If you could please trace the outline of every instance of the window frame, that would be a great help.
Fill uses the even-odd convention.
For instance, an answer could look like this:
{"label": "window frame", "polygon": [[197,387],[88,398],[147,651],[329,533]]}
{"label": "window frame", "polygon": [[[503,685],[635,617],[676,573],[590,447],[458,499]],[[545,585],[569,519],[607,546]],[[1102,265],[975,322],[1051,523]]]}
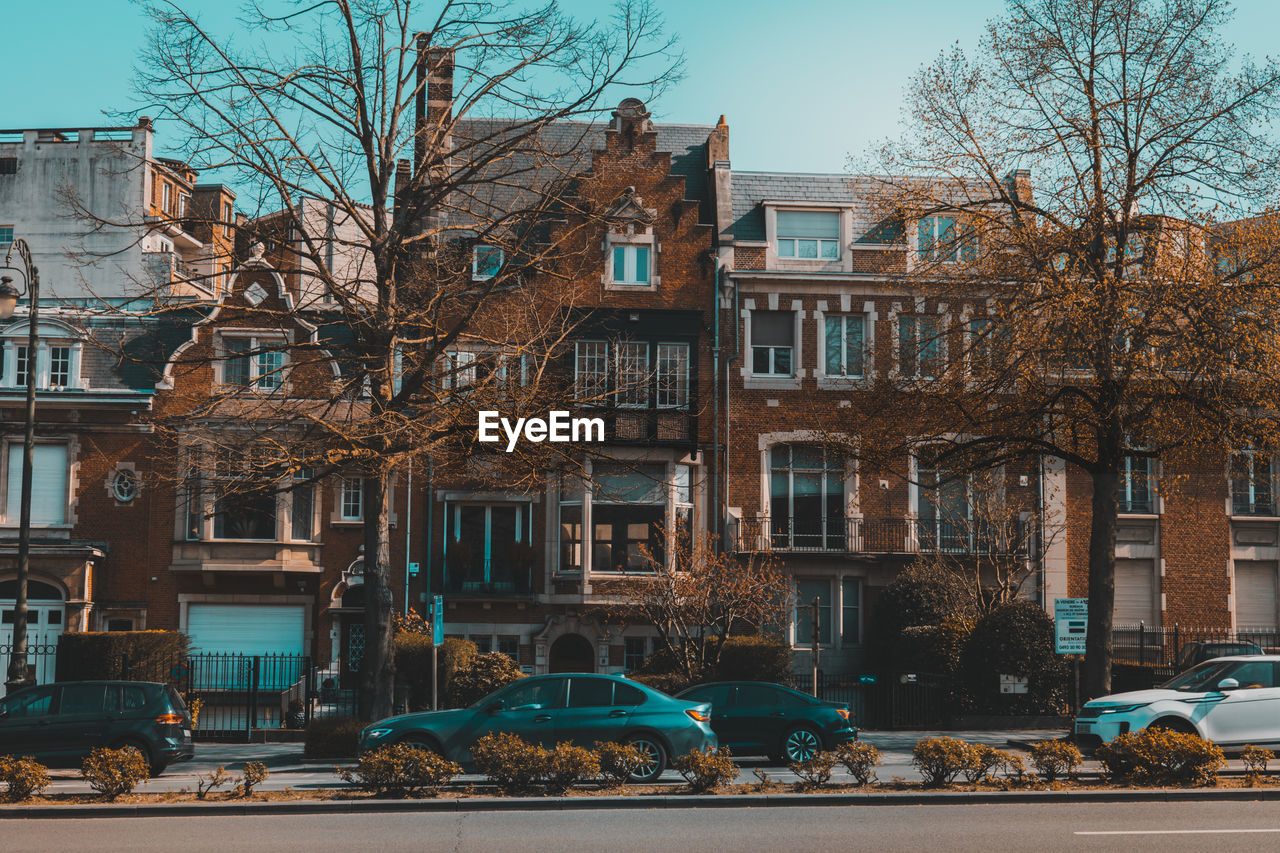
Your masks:
{"label": "window frame", "polygon": [[[337,522],[358,523],[363,522],[364,477],[356,477],[340,476],[336,504]],[[354,506],[355,512],[350,512]]]}
{"label": "window frame", "polygon": [[[1233,451],[1230,455],[1228,473],[1232,516],[1255,517],[1277,517],[1276,494],[1276,461],[1274,457],[1251,448]],[[1237,473],[1236,462],[1242,458],[1247,459],[1247,469],[1245,473],[1248,481],[1247,501],[1240,501],[1241,496],[1237,489]],[[1257,472],[1258,461],[1261,457],[1267,468],[1266,474],[1267,502],[1263,508],[1266,512],[1259,512],[1259,477]]]}
{"label": "window frame", "polygon": [[[1157,477],[1155,459],[1148,456],[1135,456],[1127,455],[1124,459],[1124,468],[1120,473],[1117,488],[1117,514],[1144,515],[1155,514],[1157,509],[1156,486]],[[1145,484],[1142,490],[1146,495],[1135,499],[1135,475],[1141,476]],[[1135,462],[1145,463],[1145,471],[1138,472]]]}
{"label": "window frame", "polygon": [[[867,365],[870,355],[868,344],[868,328],[871,321],[865,312],[823,313],[822,318],[823,345],[821,362],[824,376],[831,379],[854,380],[866,379],[869,374]],[[849,320],[857,318],[861,327],[858,351],[859,369],[855,374],[848,371],[848,340]],[[831,321],[839,321],[839,350],[840,372],[834,373],[830,370],[830,356],[832,344]]]}
{"label": "window frame", "polygon": [[[799,376],[796,364],[797,343],[799,336],[796,326],[796,310],[777,310],[753,308],[748,316],[751,354],[750,373],[751,377],[770,379],[793,379]],[[791,322],[791,341],[790,345],[776,344],[759,344],[756,340],[756,317],[765,313],[775,315],[790,314]],[[779,372],[778,367],[778,354],[785,351],[788,366],[786,372]],[[764,353],[767,363],[767,371],[757,370],[757,356]]]}
{"label": "window frame", "polygon": [[[947,356],[947,340],[943,315],[914,312],[901,312],[896,315],[897,335],[897,376],[908,379],[928,381],[936,381],[946,372]],[[933,350],[933,354],[927,361],[922,356],[924,352],[922,345],[922,327],[926,324],[933,326],[933,331],[928,342]],[[924,367],[927,362],[934,365],[933,372],[925,372]],[[904,351],[904,343],[909,340],[911,344],[910,353]],[[911,323],[911,332],[909,336],[904,327],[906,323]],[[909,354],[911,370],[907,370]]]}
{"label": "window frame", "polygon": [[[505,262],[505,253],[502,247],[489,244],[476,244],[472,250],[471,280],[476,281],[487,281],[496,277]],[[486,274],[481,271],[481,255],[487,255],[491,258],[496,254],[496,262],[492,266],[492,271]]]}
{"label": "window frame", "polygon": [[[606,276],[609,283],[614,287],[636,289],[655,287],[655,248],[652,243],[623,240],[610,241],[607,261],[608,265]],[[639,277],[641,251],[645,257],[644,278]],[[622,254],[623,274],[619,276],[617,267],[620,252]]]}
{"label": "window frame", "polygon": [[[777,207],[774,212],[773,248],[776,256],[781,262],[800,262],[810,264],[835,264],[843,261],[844,251],[842,235],[843,227],[843,210],[835,208],[801,209],[785,207]],[[834,218],[836,237],[815,237],[799,234],[784,234],[781,222],[784,214],[816,215]],[[815,256],[802,256],[800,253],[800,241],[813,241]],[[833,250],[833,254],[823,254],[828,249]],[[788,245],[788,251],[784,251],[784,243]]]}
{"label": "window frame", "polygon": [[[289,357],[290,339],[287,335],[257,331],[222,330],[218,333],[216,374],[218,385],[225,391],[235,389],[243,391],[269,394],[283,391],[287,389],[291,361]],[[243,383],[229,379],[229,370],[233,362],[245,361],[245,379]],[[242,352],[234,350],[229,346],[232,340],[247,347]],[[265,364],[269,361],[279,361],[275,366]]]}

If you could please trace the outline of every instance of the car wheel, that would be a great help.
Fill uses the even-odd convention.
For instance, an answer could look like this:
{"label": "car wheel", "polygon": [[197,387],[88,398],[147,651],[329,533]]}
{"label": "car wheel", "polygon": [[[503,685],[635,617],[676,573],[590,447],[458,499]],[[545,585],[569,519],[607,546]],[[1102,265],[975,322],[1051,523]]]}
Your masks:
{"label": "car wheel", "polygon": [[131,748],[139,752],[148,766],[148,772],[152,778],[161,775],[168,765],[152,759],[150,750],[145,743],[134,741],[127,741],[118,744],[117,749],[126,748]]}
{"label": "car wheel", "polygon": [[786,762],[798,762],[805,761],[811,758],[821,750],[822,746],[821,740],[817,733],[805,726],[798,726],[790,731],[783,739],[783,757]]}
{"label": "car wheel", "polygon": [[1183,720],[1176,718],[1163,718],[1155,721],[1147,727],[1151,729],[1165,730],[1189,734],[1197,734],[1193,725]]}
{"label": "car wheel", "polygon": [[441,749],[438,744],[426,737],[415,735],[409,735],[398,742],[407,745],[413,748],[439,755],[443,754]]}
{"label": "car wheel", "polygon": [[641,765],[630,775],[629,780],[634,783],[641,784],[646,784],[657,780],[666,767],[667,759],[666,749],[656,737],[642,734],[634,736],[628,739],[628,744],[639,749],[643,757]]}

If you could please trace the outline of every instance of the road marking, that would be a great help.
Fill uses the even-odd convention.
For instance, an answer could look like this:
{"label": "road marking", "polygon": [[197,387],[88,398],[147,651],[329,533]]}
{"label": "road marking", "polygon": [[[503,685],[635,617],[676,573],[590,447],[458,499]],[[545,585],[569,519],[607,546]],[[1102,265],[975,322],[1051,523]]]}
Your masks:
{"label": "road marking", "polygon": [[1280,833],[1280,828],[1262,828],[1260,829],[1202,829],[1180,830],[1140,830],[1118,831],[1075,831],[1073,835],[1088,836],[1120,836],[1143,835],[1182,835],[1205,834],[1247,834]]}

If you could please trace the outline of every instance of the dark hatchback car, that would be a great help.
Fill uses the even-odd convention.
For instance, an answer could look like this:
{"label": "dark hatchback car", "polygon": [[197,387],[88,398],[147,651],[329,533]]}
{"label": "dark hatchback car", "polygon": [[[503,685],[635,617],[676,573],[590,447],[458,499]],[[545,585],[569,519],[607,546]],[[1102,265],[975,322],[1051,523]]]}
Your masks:
{"label": "dark hatchback car", "polygon": [[460,764],[468,765],[472,745],[488,733],[512,733],[531,743],[549,747],[564,740],[589,748],[597,741],[629,742],[639,748],[646,761],[631,777],[634,782],[650,782],[662,773],[671,758],[693,750],[714,749],[717,741],[709,724],[709,708],[704,704],[679,700],[651,688],[617,676],[582,674],[528,676],[502,688],[467,708],[407,714],[378,721],[362,731],[360,741],[361,753],[395,743],[410,743],[435,751]]}
{"label": "dark hatchback car", "polygon": [[678,698],[711,704],[712,727],[721,745],[729,746],[735,754],[765,754],[778,763],[806,760],[817,752],[857,738],[857,732],[847,704],[824,701],[780,685],[763,682],[719,682],[695,686],[678,694]]}
{"label": "dark hatchback car", "polygon": [[27,755],[50,765],[74,766],[94,748],[132,746],[141,751],[155,777],[171,763],[193,758],[192,720],[180,694],[174,688],[155,682],[90,682],[67,682],[26,688],[0,700],[0,754]]}
{"label": "dark hatchback car", "polygon": [[1245,641],[1219,640],[1221,641],[1194,641],[1186,643],[1180,650],[1175,662],[1175,669],[1179,672],[1187,670],[1203,662],[1221,657],[1245,655],[1261,655],[1265,653],[1258,644]]}

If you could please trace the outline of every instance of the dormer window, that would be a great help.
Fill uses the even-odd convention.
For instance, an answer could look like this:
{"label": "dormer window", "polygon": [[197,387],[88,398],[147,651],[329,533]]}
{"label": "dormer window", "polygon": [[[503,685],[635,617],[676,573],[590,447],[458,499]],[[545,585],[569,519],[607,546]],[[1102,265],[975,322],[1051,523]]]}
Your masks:
{"label": "dormer window", "polygon": [[222,375],[222,384],[226,386],[271,391],[282,388],[286,361],[283,349],[284,340],[261,338],[254,336],[226,336],[222,338],[223,359],[221,363]]}
{"label": "dormer window", "polygon": [[615,244],[612,248],[612,260],[611,279],[615,285],[649,286],[651,277],[651,255],[649,245]]}
{"label": "dormer window", "polygon": [[777,252],[779,258],[806,260],[838,260],[840,256],[840,211],[795,211],[779,210],[776,216]]}
{"label": "dormer window", "polygon": [[918,226],[918,253],[920,258],[945,263],[955,263],[974,260],[977,256],[977,235],[970,230],[962,227],[954,216],[936,215],[920,218]]}
{"label": "dormer window", "polygon": [[478,281],[489,280],[496,276],[504,261],[504,254],[502,248],[488,245],[478,245],[473,249],[472,279]]}
{"label": "dormer window", "polygon": [[[71,338],[74,333],[70,329],[43,322],[40,327],[40,338],[34,360],[35,384],[37,389],[58,391],[83,388],[80,377],[82,343]],[[34,361],[29,357],[27,324],[20,324],[11,327],[3,344],[3,367],[0,371],[0,385],[10,388],[26,388],[29,373]]]}

